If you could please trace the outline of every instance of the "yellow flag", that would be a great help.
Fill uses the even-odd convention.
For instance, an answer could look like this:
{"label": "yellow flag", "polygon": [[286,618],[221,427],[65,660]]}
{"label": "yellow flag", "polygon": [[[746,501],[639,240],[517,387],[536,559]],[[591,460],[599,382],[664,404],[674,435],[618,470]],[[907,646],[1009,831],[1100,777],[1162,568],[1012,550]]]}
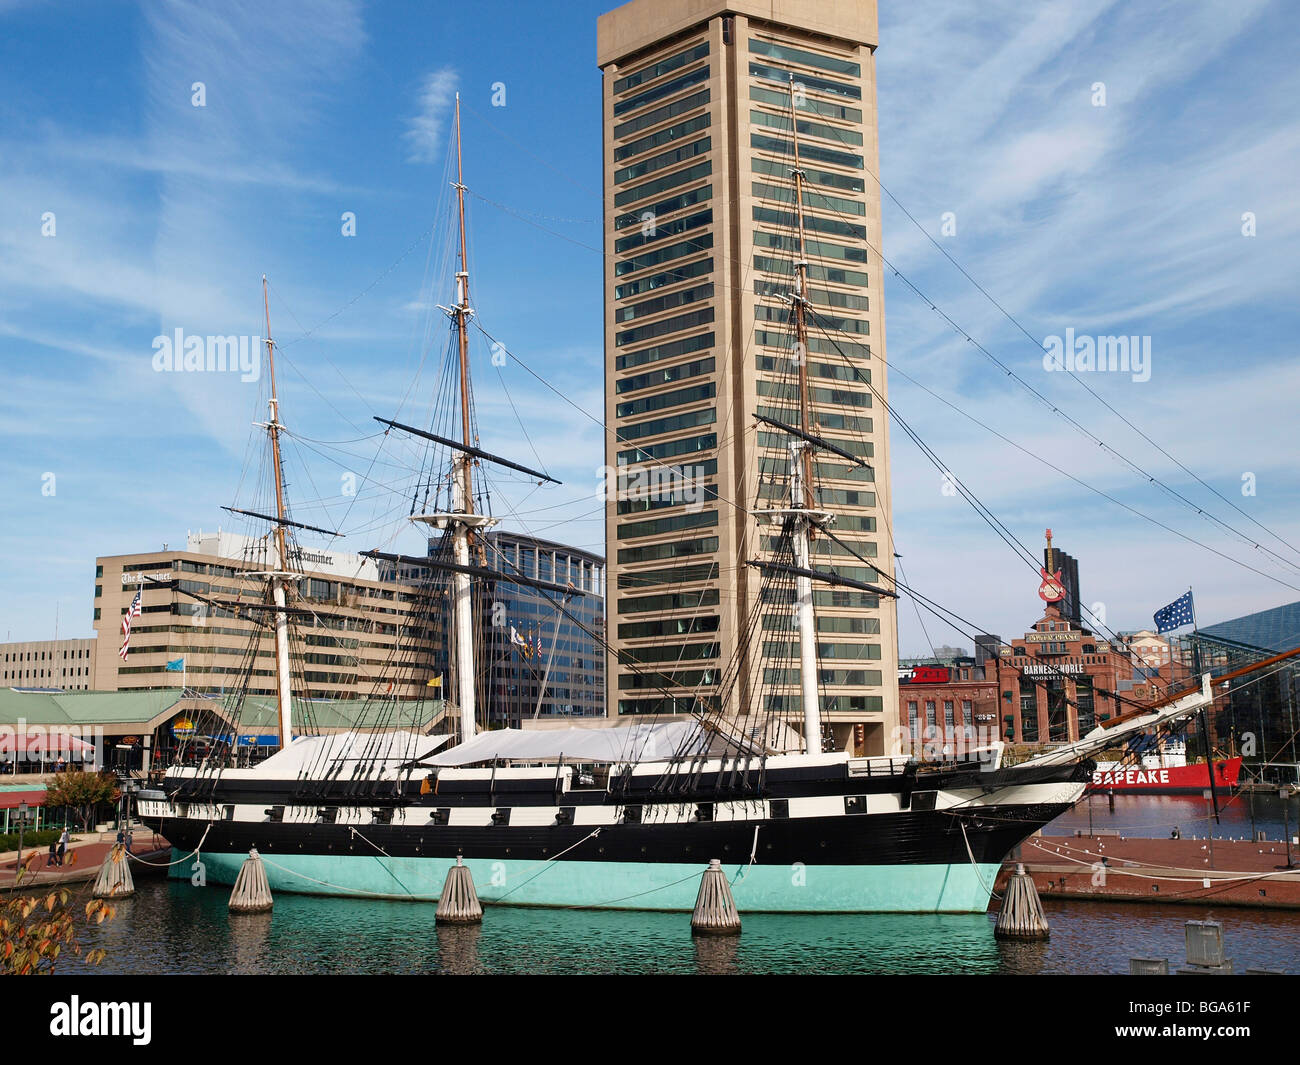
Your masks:
{"label": "yellow flag", "polygon": [[431,687],[442,687],[442,677],[440,674],[439,676],[429,679],[426,686]]}

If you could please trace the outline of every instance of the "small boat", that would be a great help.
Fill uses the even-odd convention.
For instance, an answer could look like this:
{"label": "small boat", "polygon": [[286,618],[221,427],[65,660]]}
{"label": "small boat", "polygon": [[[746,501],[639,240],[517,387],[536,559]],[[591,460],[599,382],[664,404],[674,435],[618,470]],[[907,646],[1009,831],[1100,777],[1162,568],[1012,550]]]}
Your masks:
{"label": "small boat", "polygon": [[[1197,794],[1210,788],[1209,772],[1204,761],[1188,763],[1185,739],[1170,738],[1158,743],[1155,737],[1140,735],[1130,739],[1128,756],[1118,761],[1098,761],[1087,792],[1114,792],[1126,794]],[[1212,761],[1215,788],[1228,792],[1237,789],[1242,763],[1241,757]]]}

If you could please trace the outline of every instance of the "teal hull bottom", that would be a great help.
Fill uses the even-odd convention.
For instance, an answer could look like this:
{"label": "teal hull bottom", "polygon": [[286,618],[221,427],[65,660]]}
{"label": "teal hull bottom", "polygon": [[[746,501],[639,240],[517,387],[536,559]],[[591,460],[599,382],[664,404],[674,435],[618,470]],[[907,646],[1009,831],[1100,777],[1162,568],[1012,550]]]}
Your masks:
{"label": "teal hull bottom", "polygon": [[[739,864],[725,867],[739,912],[818,913],[984,913],[999,866],[994,864],[767,866]],[[482,904],[676,911],[693,910],[704,865],[683,864],[558,861],[535,863],[483,859],[466,859]],[[436,901],[453,859],[426,857],[376,857],[274,854],[262,856],[272,892],[363,898]],[[246,854],[202,853],[200,869],[192,857],[172,867],[171,877],[197,883],[233,885]],[[173,851],[173,861],[182,858],[181,852]]]}

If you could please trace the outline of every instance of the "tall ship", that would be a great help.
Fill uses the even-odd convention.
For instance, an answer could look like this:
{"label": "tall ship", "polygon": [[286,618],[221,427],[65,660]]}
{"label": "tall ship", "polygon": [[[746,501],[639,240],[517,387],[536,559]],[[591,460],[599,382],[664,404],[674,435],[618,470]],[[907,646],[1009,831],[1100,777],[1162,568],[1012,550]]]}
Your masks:
{"label": "tall ship", "polygon": [[[985,911],[999,867],[1016,845],[1079,801],[1093,776],[1092,755],[1137,732],[1163,727],[1201,711],[1210,701],[1209,683],[1171,700],[1112,719],[1078,741],[1012,766],[1003,763],[1003,743],[962,743],[926,753],[859,756],[823,748],[814,585],[830,585],[894,598],[890,589],[843,576],[814,562],[811,543],[832,533],[836,515],[818,502],[815,455],[861,464],[862,459],[818,435],[810,412],[807,349],[808,264],[804,261],[803,184],[796,128],[790,177],[796,222],[793,285],[787,296],[792,356],[788,373],[798,419],[754,418],[785,441],[784,496],[750,512],[775,546],[766,557],[737,560],[756,568],[770,597],[759,599],[748,644],[716,690],[731,693],[674,720],[605,728],[484,729],[481,632],[489,600],[477,590],[503,578],[536,589],[563,615],[587,590],[560,574],[548,581],[522,572],[511,560],[491,558],[485,470],[504,470],[542,482],[550,475],[480,447],[473,405],[470,339],[474,317],[468,268],[458,100],[456,115],[457,262],[445,377],[424,425],[382,418],[387,430],[426,450],[418,469],[411,524],[432,534],[428,555],[364,552],[383,564],[419,573],[450,610],[445,636],[451,712],[424,728],[401,721],[385,691],[376,690],[348,733],[298,735],[289,647],[292,626],[309,612],[295,603],[292,536],[311,527],[291,517],[281,468],[279,411],[268,309],[271,408],[267,431],[276,505],[265,519],[278,563],[266,571],[264,601],[248,605],[274,634],[280,751],[256,765],[240,765],[233,753],[167,769],[160,786],[139,794],[140,814],[175,850],[174,876],[188,878],[198,862],[211,882],[232,884],[251,849],[259,852],[272,890],[362,898],[435,900],[452,865],[469,866],[482,902],[492,904],[690,911],[704,870],[718,859],[740,910],[796,913]],[[769,601],[788,604],[789,654],[773,664],[776,674],[799,674],[800,708],[775,710],[761,697],[737,706],[740,671],[766,675],[760,611]],[[648,689],[657,686],[655,666],[639,667]],[[404,665],[426,676],[431,664],[413,659]]]}

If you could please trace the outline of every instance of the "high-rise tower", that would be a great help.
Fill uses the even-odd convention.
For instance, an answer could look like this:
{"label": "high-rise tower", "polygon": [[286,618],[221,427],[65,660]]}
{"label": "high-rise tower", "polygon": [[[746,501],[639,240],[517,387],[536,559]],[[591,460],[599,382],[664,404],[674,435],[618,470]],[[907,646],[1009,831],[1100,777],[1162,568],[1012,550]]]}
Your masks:
{"label": "high-rise tower", "polygon": [[[815,466],[816,506],[835,513],[834,538],[813,535],[812,565],[892,588],[893,562],[887,425],[880,398],[886,396],[880,239],[874,64],[877,14],[873,0],[634,0],[598,20],[598,61],[603,73],[606,329],[607,510],[611,705],[616,714],[682,713],[701,700],[726,700],[735,711],[800,708],[799,658],[789,641],[791,601],[761,601],[758,577],[745,561],[765,556],[776,530],[753,513],[787,504],[787,439],[755,419],[755,414],[799,425],[791,367],[805,360],[812,433],[871,464],[866,469],[822,452]],[[892,751],[898,715],[896,619],[892,601],[865,592],[818,586],[814,594],[822,717],[829,743],[863,753]],[[799,351],[789,327],[800,243],[793,198],[796,138],[803,184],[808,350]]]}

